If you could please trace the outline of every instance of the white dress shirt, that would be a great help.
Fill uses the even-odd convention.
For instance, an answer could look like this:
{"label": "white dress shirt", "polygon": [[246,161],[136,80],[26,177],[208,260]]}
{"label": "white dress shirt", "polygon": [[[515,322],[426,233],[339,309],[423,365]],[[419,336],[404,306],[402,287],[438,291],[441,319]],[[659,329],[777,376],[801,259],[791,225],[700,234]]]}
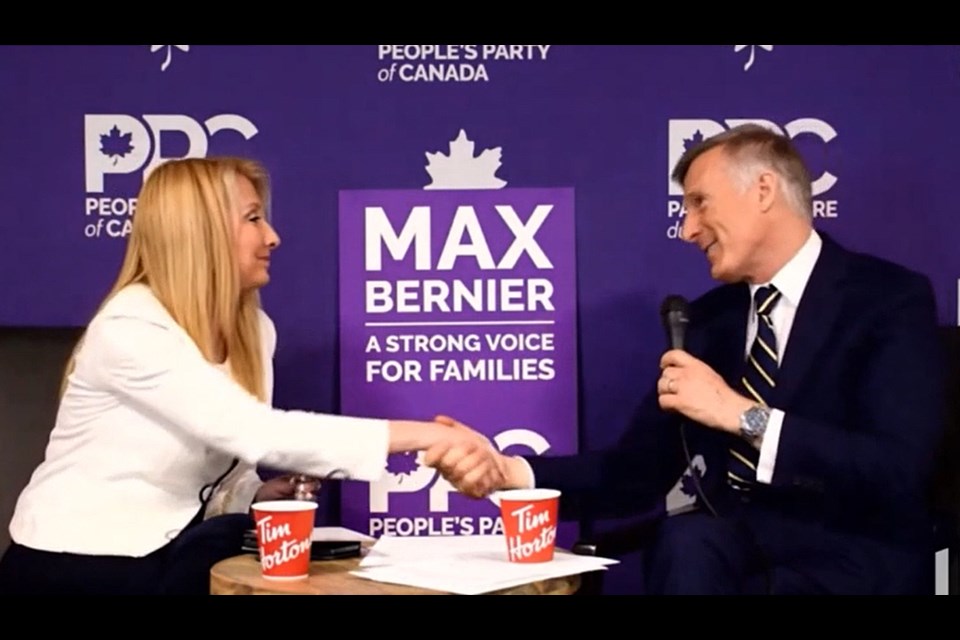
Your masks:
{"label": "white dress shirt", "polygon": [[[778,364],[782,362],[797,309],[822,247],[822,239],[813,229],[801,249],[774,276],[769,283],[750,285],[751,304],[748,319],[746,343],[744,349],[744,360],[746,360],[757,332],[757,316],[753,301],[753,295],[758,288],[772,283],[782,294],[771,312],[771,317],[777,341]],[[768,484],[772,482],[784,412],[775,408],[771,408],[771,415],[763,438],[756,472],[758,482]],[[529,463],[517,456],[525,464],[529,479],[527,487],[535,487],[535,477]]]}
{"label": "white dress shirt", "polygon": [[[199,490],[225,472],[235,457],[242,460],[207,509],[244,512],[260,483],[253,470],[257,464],[323,477],[340,468],[348,478],[372,481],[382,476],[388,452],[387,421],[275,409],[254,397],[221,370],[205,360],[195,344],[144,284],[128,286],[106,304],[89,325],[60,405],[44,458],[19,497],[9,529],[14,542],[40,550],[86,554],[143,556],[170,542],[200,509]],[[271,320],[262,312],[260,330],[266,389],[272,390],[272,360],[277,336]]]}
{"label": "white dress shirt", "polygon": [[[822,240],[816,231],[811,231],[810,235],[799,251],[774,276],[769,283],[750,285],[751,303],[747,328],[747,337],[744,354],[746,360],[756,335],[758,318],[752,301],[754,292],[762,286],[773,284],[781,293],[781,297],[776,302],[770,315],[777,342],[778,364],[782,363],[798,306],[822,248]],[[769,484],[772,480],[784,414],[782,410],[771,407],[771,414],[762,442],[756,473],[757,482]]]}

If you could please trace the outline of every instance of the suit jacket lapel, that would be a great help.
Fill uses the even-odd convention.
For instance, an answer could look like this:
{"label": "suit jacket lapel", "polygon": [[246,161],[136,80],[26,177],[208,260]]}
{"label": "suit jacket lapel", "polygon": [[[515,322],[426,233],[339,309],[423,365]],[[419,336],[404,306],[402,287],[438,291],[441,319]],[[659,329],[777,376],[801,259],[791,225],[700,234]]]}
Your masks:
{"label": "suit jacket lapel", "polygon": [[841,307],[841,285],[845,271],[844,250],[820,231],[823,242],[822,249],[799,304],[777,378],[777,384],[771,403],[774,407],[787,405],[821,353],[838,318]]}
{"label": "suit jacket lapel", "polygon": [[720,367],[716,370],[727,382],[731,386],[737,387],[742,376],[745,363],[745,352],[747,321],[750,310],[751,302],[748,285],[742,284],[735,289],[735,302],[730,307],[721,320],[720,334],[724,336],[718,344],[718,351],[716,361]]}
{"label": "suit jacket lapel", "polygon": [[721,298],[715,299],[708,308],[696,308],[691,319],[691,327],[697,327],[699,339],[691,350],[692,355],[704,361],[728,382],[733,387],[741,375],[744,363],[746,332],[746,323],[750,307],[749,287],[745,284],[726,285]]}

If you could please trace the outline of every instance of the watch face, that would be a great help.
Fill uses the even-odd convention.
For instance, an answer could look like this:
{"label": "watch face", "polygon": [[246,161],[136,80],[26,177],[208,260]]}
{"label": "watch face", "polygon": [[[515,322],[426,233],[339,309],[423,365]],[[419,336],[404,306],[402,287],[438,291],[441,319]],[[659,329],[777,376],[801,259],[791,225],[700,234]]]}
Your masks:
{"label": "watch face", "polygon": [[759,407],[752,407],[745,412],[742,427],[744,434],[750,437],[756,437],[762,432],[766,425],[768,413],[763,408]]}

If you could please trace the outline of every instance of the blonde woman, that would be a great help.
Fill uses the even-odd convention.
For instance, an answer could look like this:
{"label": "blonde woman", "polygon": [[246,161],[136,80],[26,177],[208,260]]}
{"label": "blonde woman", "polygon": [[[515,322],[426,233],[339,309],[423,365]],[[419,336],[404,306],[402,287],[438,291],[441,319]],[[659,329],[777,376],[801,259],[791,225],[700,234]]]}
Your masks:
{"label": "blonde woman", "polygon": [[57,417],[43,461],[20,496],[9,529],[13,541],[0,563],[0,593],[206,593],[212,564],[239,551],[243,531],[252,527],[248,511],[253,500],[289,497],[291,490],[287,477],[262,483],[254,470],[258,464],[320,478],[335,472],[353,479],[371,481],[382,475],[388,453],[454,447],[480,452],[492,444],[470,429],[429,422],[348,417],[272,409],[272,359],[276,338],[273,324],[260,307],[258,289],[269,281],[270,255],[281,241],[268,221],[270,202],[267,172],[260,164],[239,157],[173,160],[153,169],[143,186],[119,277],[86,330],[67,368]]}

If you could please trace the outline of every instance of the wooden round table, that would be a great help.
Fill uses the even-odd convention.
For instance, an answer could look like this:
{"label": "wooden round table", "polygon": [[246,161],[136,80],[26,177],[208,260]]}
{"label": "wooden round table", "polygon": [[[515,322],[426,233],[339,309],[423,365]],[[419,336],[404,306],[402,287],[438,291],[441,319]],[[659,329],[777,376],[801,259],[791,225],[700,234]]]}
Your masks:
{"label": "wooden round table", "polygon": [[[260,563],[254,554],[244,554],[218,562],[211,570],[211,594],[216,595],[442,595],[446,593],[427,589],[378,582],[354,576],[348,573],[359,568],[360,558],[317,561],[311,562],[310,573],[307,579],[292,581],[281,581],[267,580],[262,577]],[[580,575],[573,575],[543,580],[493,592],[490,595],[569,595],[575,593],[580,586]]]}

